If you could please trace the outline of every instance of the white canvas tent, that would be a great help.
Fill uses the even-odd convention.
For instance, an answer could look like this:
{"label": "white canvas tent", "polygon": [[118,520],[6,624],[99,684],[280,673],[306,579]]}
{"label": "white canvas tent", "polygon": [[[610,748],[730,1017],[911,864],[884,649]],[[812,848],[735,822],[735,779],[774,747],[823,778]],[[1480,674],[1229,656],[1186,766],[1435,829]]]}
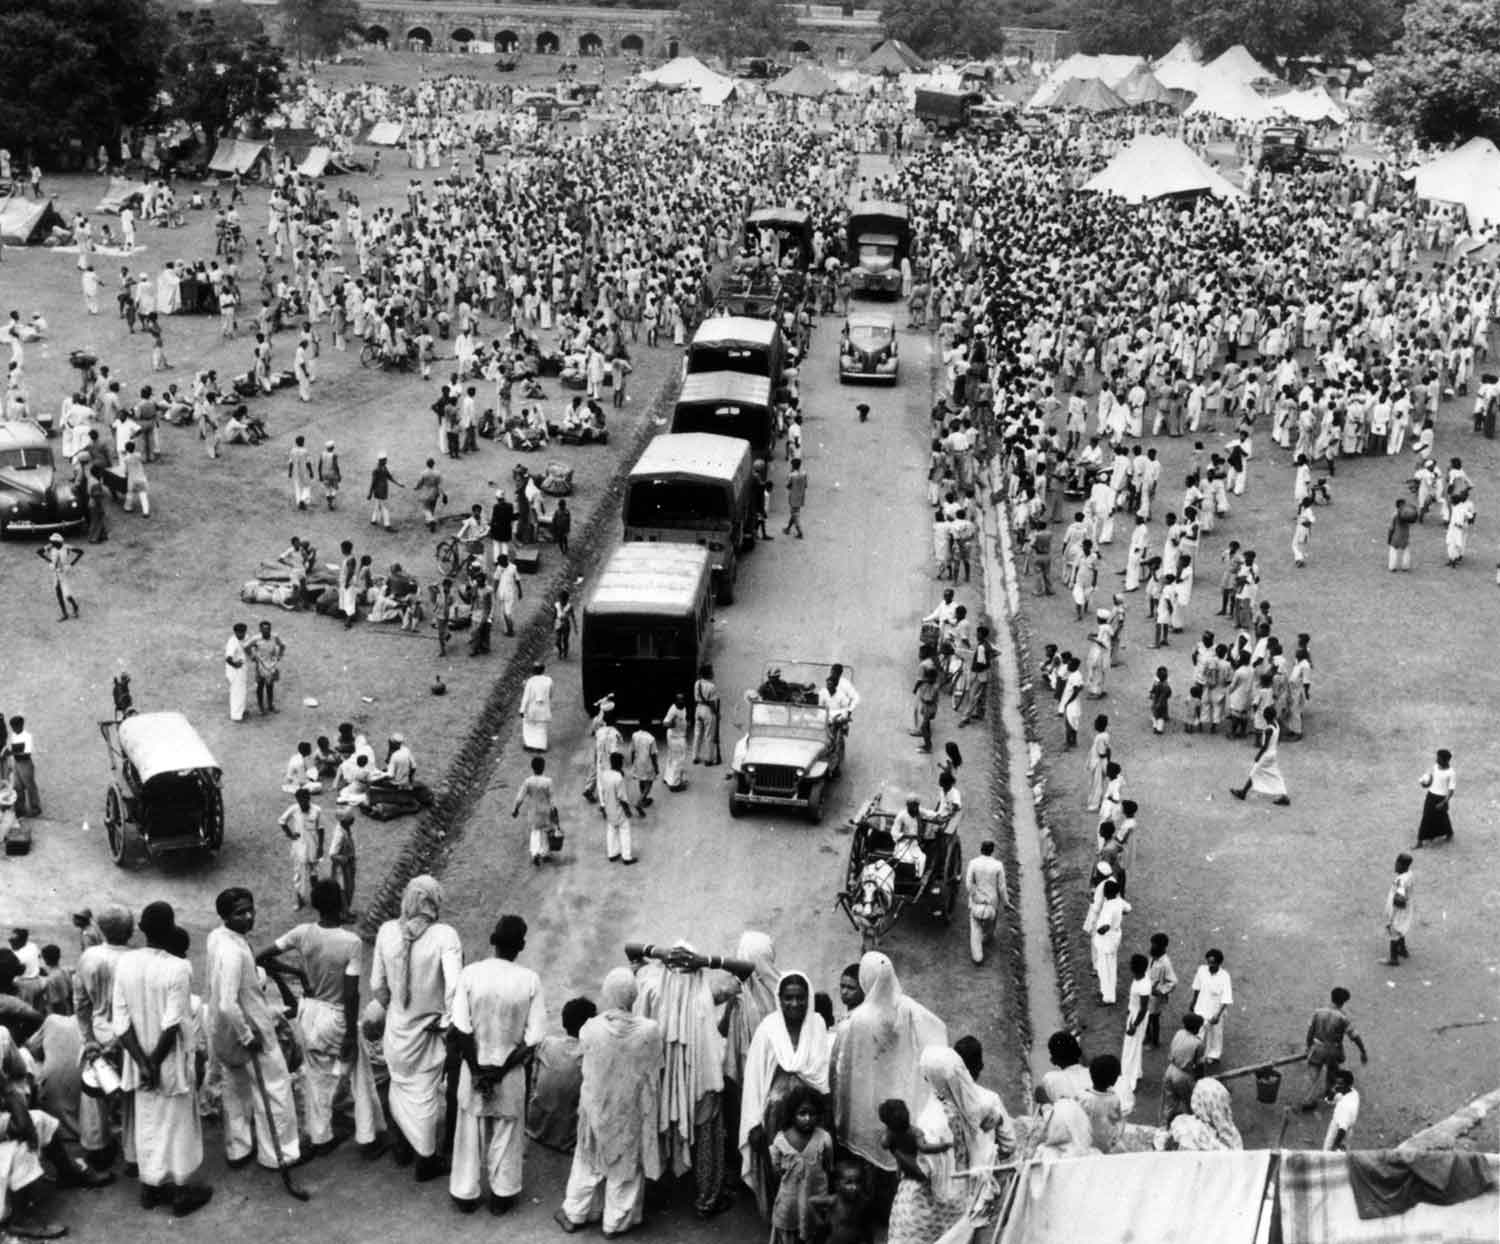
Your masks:
{"label": "white canvas tent", "polygon": [[267,151],[264,144],[254,140],[232,139],[221,139],[208,165],[211,172],[229,174],[236,173],[247,174]]}
{"label": "white canvas tent", "polygon": [[1226,50],[1206,66],[1214,78],[1236,81],[1247,84],[1258,81],[1274,80],[1275,74],[1260,64],[1243,45],[1238,44]]}
{"label": "white canvas tent", "polygon": [[1500,219],[1500,149],[1487,138],[1476,137],[1455,150],[1446,153],[1425,164],[1407,171],[1406,177],[1412,180],[1415,192],[1420,198],[1460,204],[1465,207],[1473,224],[1486,224]]}
{"label": "white canvas tent", "polygon": [[1247,84],[1233,79],[1215,78],[1211,66],[1204,71],[1204,80],[1193,102],[1186,110],[1186,116],[1209,115],[1232,121],[1259,122],[1269,120],[1277,111],[1272,103],[1258,94]]}
{"label": "white canvas tent", "polygon": [[1119,151],[1104,168],[1081,187],[1082,191],[1114,195],[1131,204],[1139,204],[1167,196],[1205,193],[1221,198],[1239,198],[1241,192],[1213,169],[1178,138],[1165,135],[1143,135],[1134,139]]}
{"label": "white canvas tent", "polygon": [[1160,62],[1154,70],[1155,76],[1162,85],[1172,90],[1184,90],[1197,94],[1203,89],[1207,81],[1212,81],[1212,76],[1205,66],[1192,61],[1178,59],[1178,60]]}
{"label": "white canvas tent", "polygon": [[1292,91],[1269,100],[1273,106],[1295,119],[1310,123],[1326,121],[1342,124],[1348,119],[1347,111],[1330,96],[1325,87],[1320,84],[1309,88]]}
{"label": "white canvas tent", "polygon": [[0,244],[12,246],[41,245],[54,227],[66,227],[66,222],[56,209],[52,200],[26,199],[16,194],[0,201]]}
{"label": "white canvas tent", "polygon": [[1156,66],[1160,67],[1165,65],[1181,63],[1196,65],[1200,63],[1199,53],[1195,45],[1188,38],[1182,38],[1166,53],[1156,61]]}
{"label": "white canvas tent", "polygon": [[1089,55],[1075,53],[1058,64],[1047,77],[1049,82],[1058,84],[1073,79],[1088,79],[1097,78],[1111,88],[1147,63],[1142,57],[1126,55]]}

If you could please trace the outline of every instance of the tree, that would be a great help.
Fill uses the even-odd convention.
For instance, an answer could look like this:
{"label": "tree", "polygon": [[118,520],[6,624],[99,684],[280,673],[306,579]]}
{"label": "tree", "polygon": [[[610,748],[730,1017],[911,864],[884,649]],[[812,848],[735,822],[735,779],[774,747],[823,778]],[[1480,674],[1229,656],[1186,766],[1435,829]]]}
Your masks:
{"label": "tree", "polygon": [[1182,32],[1197,40],[1205,55],[1211,57],[1236,44],[1243,44],[1261,60],[1290,56],[1344,59],[1374,55],[1387,49],[1400,30],[1402,0],[1241,0],[1186,0]]}
{"label": "tree", "polygon": [[1080,7],[1073,25],[1081,50],[1089,54],[1106,53],[1155,57],[1165,52],[1176,40],[1183,21],[1182,6],[1179,0],[1096,0]]}
{"label": "tree", "polygon": [[982,58],[999,52],[1004,45],[1003,26],[1007,14],[1002,0],[885,0],[882,9],[882,24],[888,36],[903,41],[920,55],[963,59]]}
{"label": "tree", "polygon": [[1374,83],[1374,116],[1387,124],[1410,126],[1419,137],[1431,141],[1447,141],[1481,135],[1500,138],[1500,0],[1414,0],[1406,11],[1404,33],[1390,54],[1379,58]]}
{"label": "tree", "polygon": [[55,152],[75,142],[91,154],[98,143],[114,144],[125,129],[149,118],[155,108],[160,74],[160,55],[167,29],[165,20],[148,0],[0,0],[0,143],[15,151]]}
{"label": "tree", "polygon": [[679,9],[681,26],[688,32],[687,43],[721,57],[726,65],[739,57],[768,55],[784,48],[786,40],[784,11],[781,0],[682,0]]}
{"label": "tree", "polygon": [[307,58],[328,56],[338,51],[350,33],[362,29],[361,14],[356,0],[278,0],[286,43],[300,62]]}
{"label": "tree", "polygon": [[259,123],[276,108],[284,88],[286,67],[282,53],[270,43],[257,17],[243,4],[221,3],[186,16],[165,57],[165,85],[174,113],[202,128],[209,145],[238,122]]}

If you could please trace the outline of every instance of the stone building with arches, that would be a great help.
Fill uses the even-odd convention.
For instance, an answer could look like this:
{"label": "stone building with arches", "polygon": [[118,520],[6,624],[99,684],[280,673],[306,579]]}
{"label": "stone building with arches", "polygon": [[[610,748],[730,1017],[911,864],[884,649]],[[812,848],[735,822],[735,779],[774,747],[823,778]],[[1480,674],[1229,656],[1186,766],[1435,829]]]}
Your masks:
{"label": "stone building with arches", "polygon": [[[500,52],[589,56],[635,56],[647,61],[662,60],[697,51],[676,10],[560,4],[465,3],[442,0],[361,0],[366,40],[396,48],[457,51],[475,42],[491,44]],[[866,56],[883,38],[878,9],[845,10],[839,5],[794,5],[786,54],[832,62],[854,62]]]}

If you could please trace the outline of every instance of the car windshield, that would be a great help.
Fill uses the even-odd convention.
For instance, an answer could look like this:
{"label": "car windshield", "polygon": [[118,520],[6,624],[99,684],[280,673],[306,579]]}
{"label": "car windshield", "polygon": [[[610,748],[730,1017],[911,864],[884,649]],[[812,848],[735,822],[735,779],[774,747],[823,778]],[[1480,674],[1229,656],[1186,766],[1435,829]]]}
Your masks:
{"label": "car windshield", "polygon": [[51,450],[46,446],[36,447],[16,447],[0,449],[0,470],[14,471],[47,469],[53,465]]}
{"label": "car windshield", "polygon": [[827,726],[826,711],[818,707],[769,702],[758,702],[752,705],[752,725],[781,730],[825,731]]}
{"label": "car windshield", "polygon": [[850,325],[849,336],[851,341],[863,347],[882,346],[891,340],[893,333],[891,326],[881,324],[861,323]]}
{"label": "car windshield", "polygon": [[858,249],[860,265],[869,270],[881,270],[891,267],[895,261],[896,249],[895,243],[861,242]]}

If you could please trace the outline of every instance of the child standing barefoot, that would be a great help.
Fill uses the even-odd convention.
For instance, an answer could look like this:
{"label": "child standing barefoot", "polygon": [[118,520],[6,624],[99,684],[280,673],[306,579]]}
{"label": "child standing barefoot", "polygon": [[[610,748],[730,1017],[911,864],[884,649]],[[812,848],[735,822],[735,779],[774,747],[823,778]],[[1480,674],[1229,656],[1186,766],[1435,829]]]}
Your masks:
{"label": "child standing barefoot", "polygon": [[873,1244],[874,1236],[870,1199],[866,1191],[863,1170],[857,1162],[843,1161],[838,1164],[833,1195],[815,1198],[811,1202],[821,1233],[821,1244]]}
{"label": "child standing barefoot", "polygon": [[1168,671],[1166,667],[1157,667],[1156,678],[1148,692],[1151,707],[1153,732],[1157,734],[1165,733],[1169,719],[1169,703],[1172,693],[1168,679]]}
{"label": "child standing barefoot", "polygon": [[772,1211],[771,1244],[810,1244],[816,1237],[816,1222],[811,1201],[827,1195],[834,1143],[828,1133],[818,1125],[818,1107],[811,1090],[804,1087],[793,1093],[789,1103],[792,1123],[777,1136],[770,1146],[770,1161],[780,1181]]}

